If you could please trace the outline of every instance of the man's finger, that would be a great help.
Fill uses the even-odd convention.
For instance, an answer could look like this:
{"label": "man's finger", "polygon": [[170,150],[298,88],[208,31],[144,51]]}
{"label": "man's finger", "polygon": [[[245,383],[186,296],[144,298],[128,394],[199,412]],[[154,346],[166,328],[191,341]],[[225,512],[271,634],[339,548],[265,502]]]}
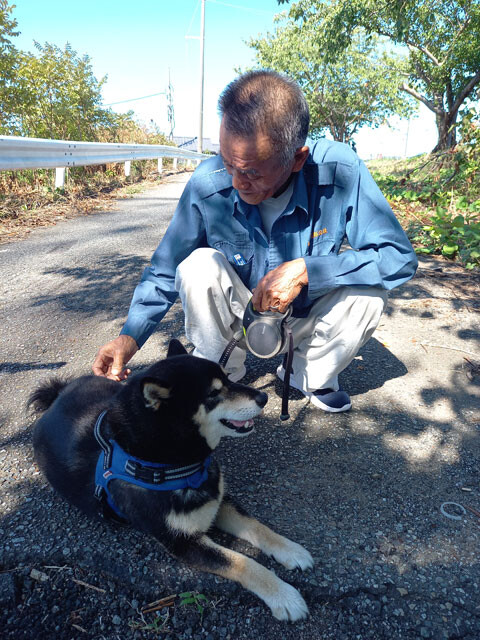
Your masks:
{"label": "man's finger", "polygon": [[100,376],[105,376],[108,370],[108,366],[104,359],[103,355],[99,353],[96,358],[92,366],[92,370],[95,375]]}

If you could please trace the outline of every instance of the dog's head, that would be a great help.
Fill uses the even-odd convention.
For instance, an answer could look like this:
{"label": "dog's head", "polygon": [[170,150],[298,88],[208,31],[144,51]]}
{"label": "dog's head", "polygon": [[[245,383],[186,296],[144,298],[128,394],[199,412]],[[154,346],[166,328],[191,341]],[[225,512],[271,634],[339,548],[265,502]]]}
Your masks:
{"label": "dog's head", "polygon": [[243,437],[252,432],[255,417],[260,414],[267,401],[267,394],[247,386],[230,382],[222,369],[217,363],[189,355],[178,340],[172,340],[166,359],[157,363],[141,374],[139,381],[145,411],[150,416],[149,423],[158,425],[158,435],[164,429],[169,431],[169,437],[190,446],[203,440],[211,451],[216,447],[223,436]]}

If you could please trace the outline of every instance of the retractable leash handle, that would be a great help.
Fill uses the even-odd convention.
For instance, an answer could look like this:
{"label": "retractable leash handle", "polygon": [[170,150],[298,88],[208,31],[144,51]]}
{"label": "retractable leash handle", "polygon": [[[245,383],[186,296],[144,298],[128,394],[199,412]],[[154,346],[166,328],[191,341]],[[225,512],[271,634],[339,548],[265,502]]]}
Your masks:
{"label": "retractable leash handle", "polygon": [[[243,321],[243,332],[248,350],[259,358],[266,359],[276,356],[288,345],[288,349],[284,359],[285,374],[282,398],[282,407],[280,419],[283,421],[289,419],[288,408],[289,383],[293,353],[293,336],[287,321],[293,311],[290,306],[285,313],[267,311],[261,312],[255,310],[250,300],[245,310]],[[220,358],[219,365],[225,366],[231,354],[242,338],[241,337],[230,340]]]}

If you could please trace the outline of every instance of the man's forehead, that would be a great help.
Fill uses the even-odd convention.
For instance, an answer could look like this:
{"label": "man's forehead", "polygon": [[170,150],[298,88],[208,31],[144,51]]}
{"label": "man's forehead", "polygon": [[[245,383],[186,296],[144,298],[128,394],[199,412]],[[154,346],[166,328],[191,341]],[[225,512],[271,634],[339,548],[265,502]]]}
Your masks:
{"label": "man's forehead", "polygon": [[249,137],[242,137],[231,133],[223,127],[220,128],[220,152],[223,158],[229,163],[240,168],[258,165],[271,161],[275,156],[271,142],[267,136],[263,134],[259,134]]}

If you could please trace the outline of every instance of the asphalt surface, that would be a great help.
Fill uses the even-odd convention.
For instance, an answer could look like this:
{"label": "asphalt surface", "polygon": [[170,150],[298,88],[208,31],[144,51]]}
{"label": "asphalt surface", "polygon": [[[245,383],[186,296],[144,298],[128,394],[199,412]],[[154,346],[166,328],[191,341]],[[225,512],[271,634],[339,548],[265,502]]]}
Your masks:
{"label": "asphalt surface", "polygon": [[[32,452],[32,417],[25,413],[25,402],[32,389],[50,374],[81,375],[88,373],[98,347],[118,334],[127,312],[131,293],[168,223],[186,176],[176,176],[108,211],[60,222],[56,227],[35,231],[26,239],[0,246],[1,281],[0,446],[0,638],[57,639],[201,638],[334,639],[480,638],[479,562],[480,514],[479,279],[455,265],[424,259],[416,279],[391,294],[389,306],[373,338],[342,375],[342,384],[351,395],[354,408],[344,415],[327,415],[312,407],[300,393],[292,390],[289,422],[280,422],[281,387],[274,375],[278,361],[261,361],[249,356],[247,382],[268,392],[269,402],[251,437],[239,440],[224,440],[217,451],[229,487],[246,509],[279,532],[304,545],[315,558],[314,570],[289,572],[245,544],[215,533],[215,539],[255,557],[301,591],[311,611],[308,619],[299,623],[279,623],[256,597],[235,584],[190,569],[169,558],[157,542],[128,528],[91,522],[53,493],[35,467]],[[171,336],[184,340],[182,311],[178,303],[132,363],[137,368],[164,356]],[[147,603],[185,592],[195,592],[197,601],[188,603],[177,597],[153,613],[141,613]]]}

